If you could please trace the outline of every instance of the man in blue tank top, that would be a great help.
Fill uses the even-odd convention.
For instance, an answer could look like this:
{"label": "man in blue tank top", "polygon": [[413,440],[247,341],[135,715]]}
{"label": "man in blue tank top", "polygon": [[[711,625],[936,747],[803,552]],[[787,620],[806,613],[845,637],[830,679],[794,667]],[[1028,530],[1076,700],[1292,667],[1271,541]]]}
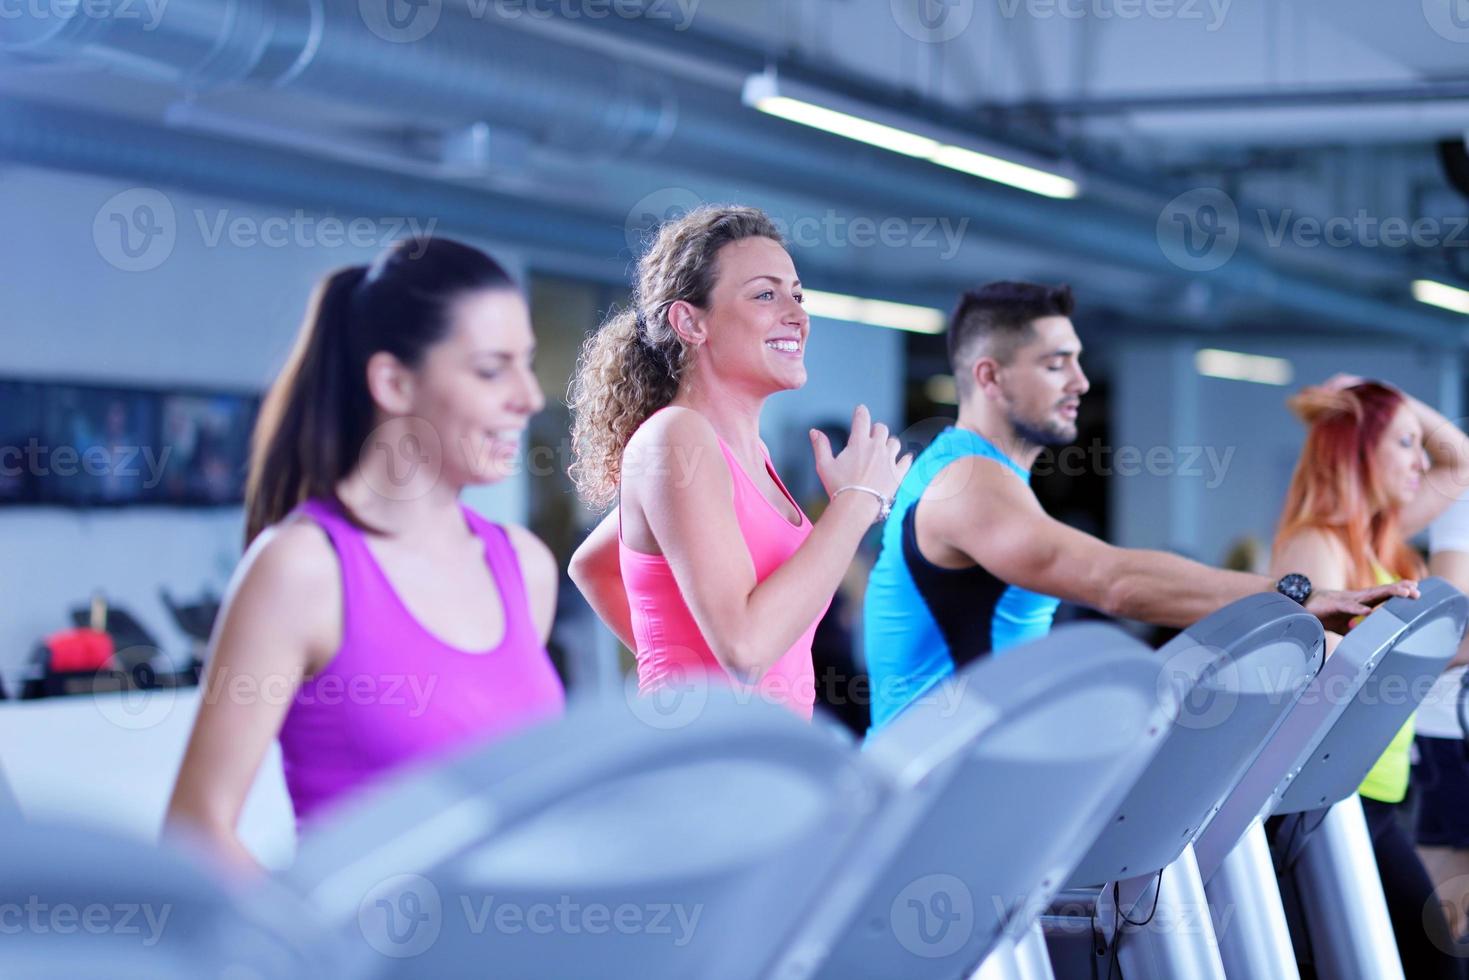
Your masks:
{"label": "man in blue tank top", "polygon": [[1303,576],[1287,576],[1276,583],[1264,576],[1214,569],[1166,552],[1118,548],[1048,517],[1029,486],[1030,469],[1044,448],[1074,441],[1080,400],[1090,386],[1080,363],[1082,347],[1070,318],[1075,303],[1069,288],[999,281],[964,295],[950,320],[947,341],[959,398],[958,418],[915,461],[900,488],[883,531],[880,553],[869,580],[864,606],[864,643],[872,694],[872,727],[875,731],[965,663],[1045,635],[1062,598],[1122,618],[1181,628],[1246,595],[1279,588],[1340,633],[1366,606],[1413,590],[1387,587],[1356,592],[1313,591]]}

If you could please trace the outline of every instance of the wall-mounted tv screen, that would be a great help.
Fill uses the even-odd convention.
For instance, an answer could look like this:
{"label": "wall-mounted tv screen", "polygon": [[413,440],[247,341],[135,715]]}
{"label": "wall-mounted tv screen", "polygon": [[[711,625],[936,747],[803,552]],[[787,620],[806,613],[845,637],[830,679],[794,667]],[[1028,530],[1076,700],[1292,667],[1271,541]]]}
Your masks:
{"label": "wall-mounted tv screen", "polygon": [[126,505],[146,502],[161,480],[162,445],[159,436],[157,396],[151,392],[120,388],[62,385],[45,385],[43,426],[46,460],[40,468],[39,486],[43,502],[77,505]]}
{"label": "wall-mounted tv screen", "polygon": [[237,503],[243,500],[250,439],[258,407],[258,399],[238,395],[216,394],[166,394],[161,399],[161,443],[167,455],[156,497],[163,503],[216,505]]}
{"label": "wall-mounted tv screen", "polygon": [[79,507],[136,505],[235,506],[243,501],[249,446],[262,399],[249,393],[200,390],[171,391],[11,378],[0,380],[0,505],[37,504]]}
{"label": "wall-mounted tv screen", "polygon": [[39,459],[43,449],[42,412],[42,386],[36,383],[11,381],[0,381],[0,504],[34,502],[39,499],[38,479]]}

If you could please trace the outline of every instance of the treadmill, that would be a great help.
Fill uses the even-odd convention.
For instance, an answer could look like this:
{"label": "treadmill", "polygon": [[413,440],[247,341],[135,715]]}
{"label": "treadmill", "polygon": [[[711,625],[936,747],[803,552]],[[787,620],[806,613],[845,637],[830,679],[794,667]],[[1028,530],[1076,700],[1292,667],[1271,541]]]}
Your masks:
{"label": "treadmill", "polygon": [[[1404,976],[1356,789],[1370,768],[1455,654],[1469,615],[1469,599],[1441,578],[1420,582],[1420,599],[1394,598],[1378,607],[1343,639],[1271,742],[1236,787],[1196,847],[1210,901],[1235,915],[1229,929],[1220,933],[1221,949],[1230,976],[1256,980],[1297,979],[1295,941],[1308,945],[1321,978],[1389,980]],[[1299,896],[1305,922],[1297,922],[1294,943],[1277,882],[1276,863],[1287,868],[1282,884]],[[1272,850],[1262,824],[1270,816],[1284,816]]]}
{"label": "treadmill", "polygon": [[1055,974],[1067,980],[1093,977],[1099,955],[1107,958],[1106,973],[1115,963],[1130,980],[1225,980],[1225,969],[1193,845],[1316,675],[1324,654],[1324,634],[1318,620],[1286,597],[1269,592],[1240,599],[1195,624],[1157,651],[1168,673],[1198,678],[1151,764],[1114,811],[1105,816],[1101,832],[1043,923]]}

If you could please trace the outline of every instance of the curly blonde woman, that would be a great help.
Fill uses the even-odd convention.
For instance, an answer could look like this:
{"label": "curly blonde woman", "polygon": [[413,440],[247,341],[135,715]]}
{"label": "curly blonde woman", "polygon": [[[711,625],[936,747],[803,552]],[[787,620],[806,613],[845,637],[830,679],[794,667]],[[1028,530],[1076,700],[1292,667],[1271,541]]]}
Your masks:
{"label": "curly blonde woman", "polygon": [[848,445],[835,458],[824,435],[811,431],[816,468],[832,501],[816,523],[805,516],[779,478],[760,434],[761,410],[768,396],[803,386],[810,325],[794,264],[770,218],[754,208],[703,207],[662,226],[637,268],[633,305],[609,319],[587,342],[570,393],[575,458],[570,471],[583,497],[594,506],[618,505],[572,557],[570,575],[602,619],[636,653],[640,691],[647,693],[696,675],[754,683],[762,696],[810,718],[815,693],[811,654],[812,636],[867,528],[884,514],[910,462],[884,424],[873,423],[865,406],[855,407]]}

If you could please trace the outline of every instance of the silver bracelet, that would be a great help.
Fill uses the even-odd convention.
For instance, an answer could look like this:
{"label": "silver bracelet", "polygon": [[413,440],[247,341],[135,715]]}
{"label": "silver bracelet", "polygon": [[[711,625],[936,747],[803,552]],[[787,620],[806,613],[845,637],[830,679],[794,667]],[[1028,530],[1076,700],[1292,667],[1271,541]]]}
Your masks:
{"label": "silver bracelet", "polygon": [[876,489],[867,486],[851,484],[842,486],[832,493],[833,501],[842,491],[855,490],[870,494],[876,497],[880,503],[880,510],[873,523],[886,520],[892,510],[893,499],[886,496]]}

